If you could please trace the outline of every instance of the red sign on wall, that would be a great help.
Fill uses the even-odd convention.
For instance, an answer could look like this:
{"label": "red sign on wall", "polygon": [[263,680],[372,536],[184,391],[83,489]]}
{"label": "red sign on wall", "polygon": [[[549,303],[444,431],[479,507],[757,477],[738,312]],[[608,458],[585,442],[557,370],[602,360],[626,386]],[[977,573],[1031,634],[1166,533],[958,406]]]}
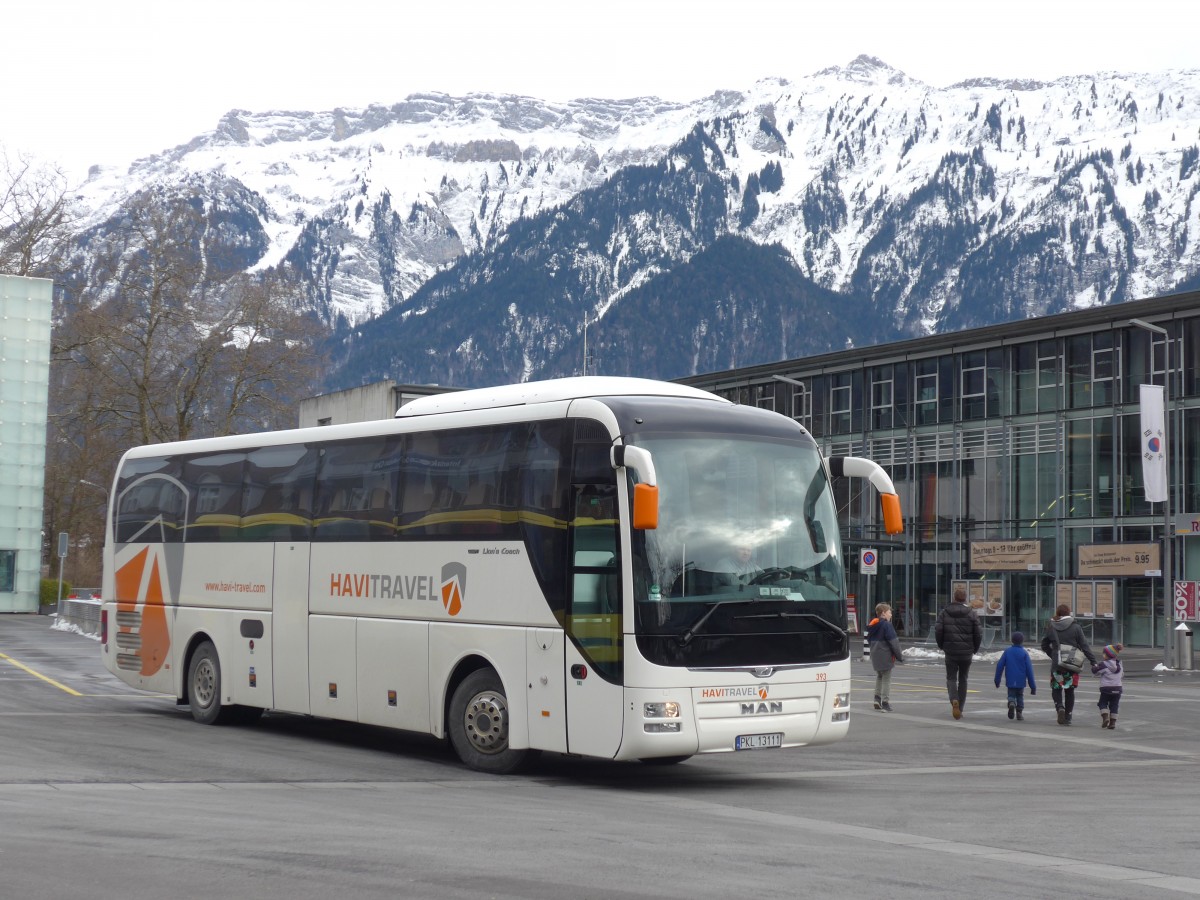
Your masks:
{"label": "red sign on wall", "polygon": [[1198,607],[1200,603],[1200,582],[1190,581],[1180,581],[1174,583],[1174,617],[1176,621],[1195,621],[1200,618]]}

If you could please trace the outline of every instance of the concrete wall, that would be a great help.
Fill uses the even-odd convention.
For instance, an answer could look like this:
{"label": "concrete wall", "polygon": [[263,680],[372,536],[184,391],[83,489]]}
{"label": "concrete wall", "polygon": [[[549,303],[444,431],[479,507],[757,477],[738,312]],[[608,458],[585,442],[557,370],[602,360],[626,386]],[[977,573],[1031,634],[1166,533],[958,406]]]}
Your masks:
{"label": "concrete wall", "polygon": [[302,400],[299,405],[298,427],[342,424],[391,418],[399,407],[418,397],[447,392],[454,389],[431,385],[398,385],[390,379],[372,384]]}

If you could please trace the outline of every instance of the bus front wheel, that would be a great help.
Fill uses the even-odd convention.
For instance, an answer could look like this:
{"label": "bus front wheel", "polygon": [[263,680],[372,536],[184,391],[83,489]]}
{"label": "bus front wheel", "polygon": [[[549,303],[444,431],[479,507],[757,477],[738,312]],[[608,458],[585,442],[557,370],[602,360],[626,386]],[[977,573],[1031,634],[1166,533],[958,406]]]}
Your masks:
{"label": "bus front wheel", "polygon": [[487,668],[470,673],[457,687],[450,702],[448,730],[452,746],[463,763],[475,770],[498,774],[507,774],[515,771],[525,763],[530,754],[528,750],[517,750],[509,747],[509,709],[501,680],[494,670]]}
{"label": "bus front wheel", "polygon": [[200,724],[223,724],[233,720],[236,708],[221,705],[221,671],[219,659],[214,645],[209,641],[204,641],[196,649],[192,656],[188,669],[188,700],[192,716]]}

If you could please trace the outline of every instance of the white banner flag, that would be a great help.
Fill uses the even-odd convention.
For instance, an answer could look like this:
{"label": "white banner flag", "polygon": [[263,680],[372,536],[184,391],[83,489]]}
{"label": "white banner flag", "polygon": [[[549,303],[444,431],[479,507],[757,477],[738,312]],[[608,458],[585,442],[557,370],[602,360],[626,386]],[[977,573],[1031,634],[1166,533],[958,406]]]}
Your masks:
{"label": "white banner flag", "polygon": [[1142,460],[1146,499],[1150,502],[1165,502],[1168,498],[1165,432],[1164,387],[1143,383],[1140,387],[1140,422],[1142,434]]}

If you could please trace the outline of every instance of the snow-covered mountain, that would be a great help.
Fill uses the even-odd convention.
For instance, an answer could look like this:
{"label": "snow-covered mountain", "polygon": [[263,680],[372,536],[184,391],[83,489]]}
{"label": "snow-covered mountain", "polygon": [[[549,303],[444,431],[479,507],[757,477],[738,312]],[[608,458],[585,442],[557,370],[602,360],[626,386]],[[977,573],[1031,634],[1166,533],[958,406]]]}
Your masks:
{"label": "snow-covered mountain", "polygon": [[184,190],[234,231],[240,262],[253,271],[280,267],[304,279],[312,307],[332,329],[339,365],[324,386],[337,388],[379,377],[471,385],[572,373],[581,369],[587,322],[589,371],[671,377],[1161,294],[1197,285],[1200,266],[1200,70],[1131,75],[1106,73],[1041,83],[981,79],[933,89],[872,58],[861,58],[795,82],[770,79],[683,105],[648,98],[549,103],[525,97],[416,95],[394,105],[320,112],[228,113],[215,130],[175,149],[137,161],[127,172],[95,170],[80,195],[91,212],[89,235],[118,229],[124,206],[153,190]]}

